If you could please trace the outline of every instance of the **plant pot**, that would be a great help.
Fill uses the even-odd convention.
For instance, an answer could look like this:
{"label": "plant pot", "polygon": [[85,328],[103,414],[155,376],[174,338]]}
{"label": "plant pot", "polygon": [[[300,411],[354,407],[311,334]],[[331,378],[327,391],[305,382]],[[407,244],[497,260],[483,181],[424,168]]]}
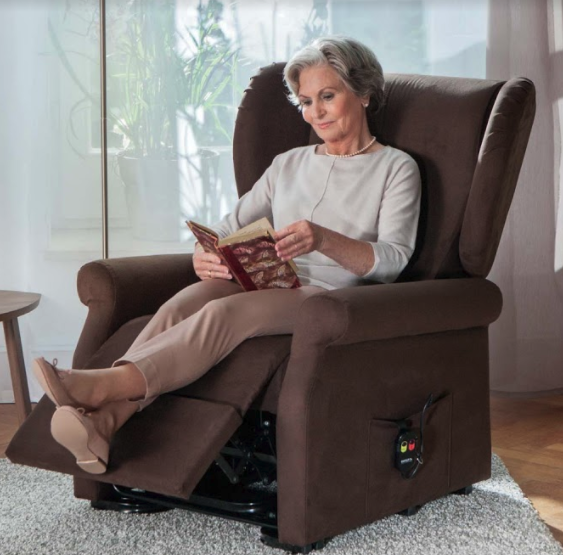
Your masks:
{"label": "plant pot", "polygon": [[180,193],[178,160],[172,159],[156,159],[145,157],[137,157],[126,151],[119,154],[117,158],[120,176],[125,186],[125,192],[133,234],[136,239],[155,241],[179,241],[181,226]]}

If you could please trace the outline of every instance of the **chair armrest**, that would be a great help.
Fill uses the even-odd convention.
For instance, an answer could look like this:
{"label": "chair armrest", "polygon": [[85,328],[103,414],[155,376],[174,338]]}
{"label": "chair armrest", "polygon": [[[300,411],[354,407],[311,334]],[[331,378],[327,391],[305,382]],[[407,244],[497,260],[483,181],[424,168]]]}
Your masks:
{"label": "chair armrest", "polygon": [[82,303],[88,307],[88,315],[74,355],[73,367],[82,369],[88,360],[113,333],[129,320],[146,315],[154,314],[162,304],[183,288],[200,280],[193,269],[192,254],[171,254],[120,258],[93,261],[83,266],[78,273],[77,284],[79,297]]}
{"label": "chair armrest", "polygon": [[338,289],[308,297],[301,306],[293,336],[292,353],[298,354],[304,349],[334,345],[342,345],[360,342],[486,326],[495,321],[500,314],[502,306],[502,296],[497,286],[484,278],[464,278],[460,279],[436,280],[375,285]]}
{"label": "chair armrest", "polygon": [[[449,416],[451,457],[448,467],[450,492],[485,478],[490,464],[490,441],[487,325],[499,317],[502,297],[498,288],[482,277],[366,286],[333,290],[309,297],[302,303],[294,329],[290,358],[279,396],[276,432],[278,460],[278,521],[280,541],[302,545],[315,538],[324,537],[325,522],[335,516],[334,507],[350,507],[345,515],[338,513],[338,521],[345,521],[348,515],[357,522],[365,522],[365,504],[373,471],[370,453],[382,448],[372,436],[374,419],[397,419],[418,413],[429,393],[452,395],[455,400]],[[346,524],[332,520],[332,528],[346,530]]]}

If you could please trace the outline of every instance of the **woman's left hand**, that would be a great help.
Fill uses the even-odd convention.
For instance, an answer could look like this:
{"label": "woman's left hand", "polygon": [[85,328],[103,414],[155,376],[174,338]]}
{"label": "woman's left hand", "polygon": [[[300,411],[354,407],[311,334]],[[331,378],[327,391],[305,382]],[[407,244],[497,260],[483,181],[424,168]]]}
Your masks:
{"label": "woman's left hand", "polygon": [[276,244],[276,250],[281,259],[285,261],[308,253],[313,251],[322,249],[326,236],[326,228],[313,223],[307,220],[300,220],[289,225],[275,232]]}

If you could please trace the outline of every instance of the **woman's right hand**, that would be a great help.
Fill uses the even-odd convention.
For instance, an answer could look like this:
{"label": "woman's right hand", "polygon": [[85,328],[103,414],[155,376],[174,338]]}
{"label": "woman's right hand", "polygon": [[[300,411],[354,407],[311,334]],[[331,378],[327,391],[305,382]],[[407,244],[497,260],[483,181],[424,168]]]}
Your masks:
{"label": "woman's right hand", "polygon": [[193,255],[193,259],[194,269],[199,278],[203,280],[217,278],[231,280],[232,276],[226,266],[218,256],[212,253],[206,253],[198,242],[195,247],[195,251]]}

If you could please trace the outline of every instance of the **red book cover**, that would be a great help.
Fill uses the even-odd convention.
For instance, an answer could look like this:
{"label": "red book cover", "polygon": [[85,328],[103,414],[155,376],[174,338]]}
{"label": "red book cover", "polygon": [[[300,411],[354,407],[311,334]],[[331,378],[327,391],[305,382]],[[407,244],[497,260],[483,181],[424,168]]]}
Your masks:
{"label": "red book cover", "polygon": [[299,288],[301,284],[296,274],[297,268],[292,261],[283,261],[279,258],[275,249],[275,240],[272,235],[273,229],[265,217],[228,237],[220,240],[214,231],[192,221],[187,223],[205,251],[215,253],[223,260],[239,284],[247,291],[274,288]]}

